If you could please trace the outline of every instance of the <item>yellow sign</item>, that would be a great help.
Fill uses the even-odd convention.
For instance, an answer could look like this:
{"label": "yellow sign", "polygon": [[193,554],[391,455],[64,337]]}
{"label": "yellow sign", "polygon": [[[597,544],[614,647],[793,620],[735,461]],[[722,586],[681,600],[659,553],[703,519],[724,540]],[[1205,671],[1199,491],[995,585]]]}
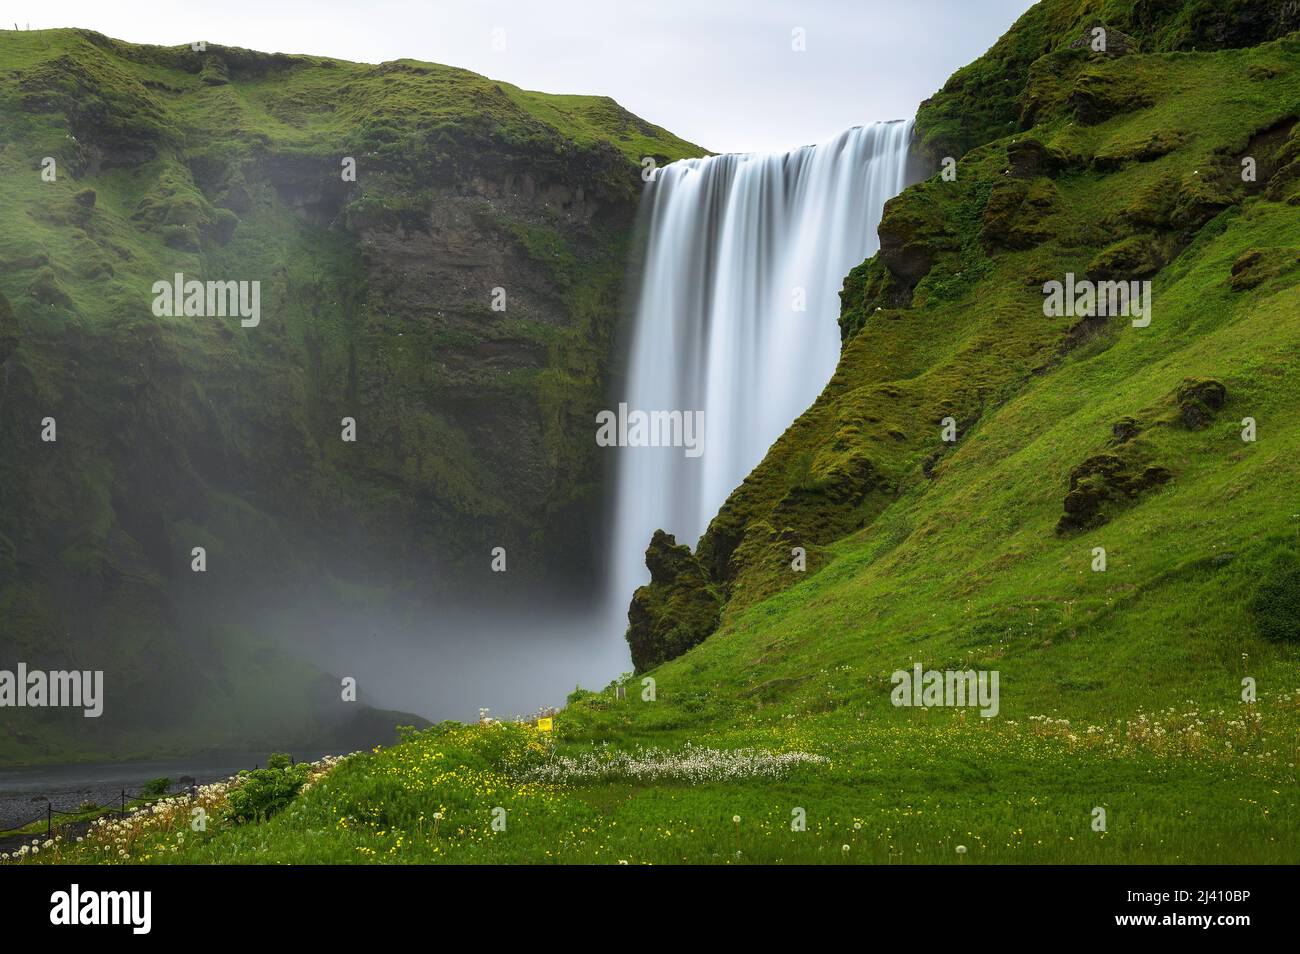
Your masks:
{"label": "yellow sign", "polygon": [[551,732],[553,729],[553,719],[549,717],[545,718],[539,718],[537,724],[538,730],[544,732]]}

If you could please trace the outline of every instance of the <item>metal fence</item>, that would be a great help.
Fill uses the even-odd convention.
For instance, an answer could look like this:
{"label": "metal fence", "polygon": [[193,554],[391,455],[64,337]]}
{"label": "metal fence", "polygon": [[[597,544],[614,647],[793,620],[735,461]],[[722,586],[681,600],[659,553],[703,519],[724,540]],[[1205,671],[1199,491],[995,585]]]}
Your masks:
{"label": "metal fence", "polygon": [[[136,809],[179,793],[169,793],[147,796],[142,793],[129,793],[123,788],[120,794],[120,808],[99,806],[94,810],[66,811],[55,809],[47,798],[45,811],[18,825],[0,830],[0,838],[23,836],[22,830],[44,818],[46,822],[46,837],[52,836],[55,816],[73,816],[90,815],[85,820],[90,821],[106,815],[126,816]],[[128,812],[127,805],[129,801],[137,804]],[[27,832],[25,836],[33,836],[37,833]]]}

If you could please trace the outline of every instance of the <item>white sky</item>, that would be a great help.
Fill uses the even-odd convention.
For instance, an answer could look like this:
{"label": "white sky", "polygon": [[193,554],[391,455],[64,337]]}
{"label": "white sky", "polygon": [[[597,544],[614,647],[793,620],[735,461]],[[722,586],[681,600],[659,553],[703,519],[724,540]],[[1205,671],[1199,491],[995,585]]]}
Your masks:
{"label": "white sky", "polygon": [[[634,113],[715,151],[782,150],[826,139],[848,126],[907,117],[958,68],[980,55],[1033,3],[1029,0],[448,0],[425,2],[316,0],[310,3],[239,0],[105,3],[101,0],[61,0],[47,4],[0,5],[0,23],[33,27],[82,26],[128,41],[172,45],[198,40],[273,52],[308,53],[364,62],[410,58],[459,66],[533,90],[610,95]],[[805,30],[806,52],[792,52],[792,29]],[[504,30],[505,50],[493,50],[493,29]]]}

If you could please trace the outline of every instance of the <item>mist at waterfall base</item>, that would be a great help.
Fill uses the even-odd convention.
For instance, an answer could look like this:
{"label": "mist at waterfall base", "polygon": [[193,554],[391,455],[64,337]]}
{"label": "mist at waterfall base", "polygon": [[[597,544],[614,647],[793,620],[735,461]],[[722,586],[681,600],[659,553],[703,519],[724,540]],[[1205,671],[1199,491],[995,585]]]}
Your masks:
{"label": "mist at waterfall base", "polygon": [[[724,155],[676,162],[659,170],[642,198],[640,274],[632,274],[625,377],[611,390],[610,409],[704,411],[703,453],[696,459],[673,447],[605,447],[613,498],[609,501],[604,594],[595,606],[564,606],[535,595],[524,610],[508,607],[447,607],[419,616],[365,612],[316,620],[304,649],[319,666],[355,677],[366,702],[438,719],[474,719],[482,706],[498,717],[530,714],[542,706],[560,706],[576,685],[598,690],[632,667],[624,635],[630,596],[649,578],[643,555],[654,530],[662,528],[692,546],[724,501],[782,433],[814,400],[832,375],[839,355],[839,294],[845,275],[877,250],[877,227],[884,204],[913,179],[907,164],[913,124],[903,121],[851,128],[830,141],[785,153]],[[796,310],[796,289],[802,289],[805,310]]]}

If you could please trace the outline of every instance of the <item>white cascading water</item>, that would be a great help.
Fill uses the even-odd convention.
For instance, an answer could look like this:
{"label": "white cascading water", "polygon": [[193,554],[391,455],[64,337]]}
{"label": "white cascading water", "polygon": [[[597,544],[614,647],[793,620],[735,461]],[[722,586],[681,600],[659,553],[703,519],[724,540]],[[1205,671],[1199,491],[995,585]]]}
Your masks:
{"label": "white cascading water", "polygon": [[833,374],[839,353],[839,295],[845,275],[878,249],[877,227],[885,203],[904,188],[912,122],[903,121],[851,128],[830,141],[784,153],[723,155],[675,162],[661,169],[641,200],[648,205],[648,237],[624,396],[629,411],[704,411],[703,454],[693,458],[673,447],[631,447],[620,450],[612,541],[611,608],[624,611],[634,589],[649,580],[643,553],[654,531],[660,527],[693,547],[723,502],[798,415],[808,408]]}

